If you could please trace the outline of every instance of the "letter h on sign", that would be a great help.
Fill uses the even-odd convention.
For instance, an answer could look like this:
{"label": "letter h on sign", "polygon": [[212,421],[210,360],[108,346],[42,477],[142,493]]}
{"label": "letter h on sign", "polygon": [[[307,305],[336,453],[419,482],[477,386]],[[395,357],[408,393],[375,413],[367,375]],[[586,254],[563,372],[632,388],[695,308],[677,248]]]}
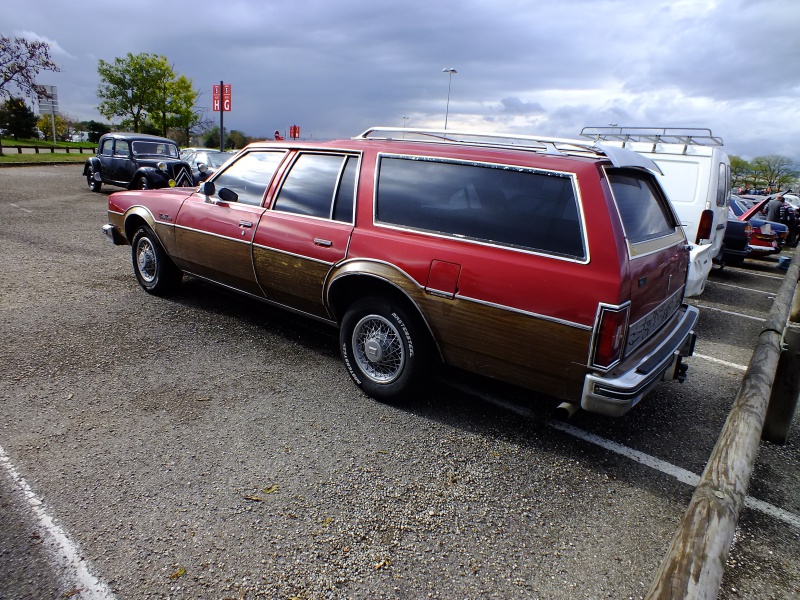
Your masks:
{"label": "letter h on sign", "polygon": [[212,108],[214,112],[223,111],[231,111],[231,84],[216,84],[212,86]]}

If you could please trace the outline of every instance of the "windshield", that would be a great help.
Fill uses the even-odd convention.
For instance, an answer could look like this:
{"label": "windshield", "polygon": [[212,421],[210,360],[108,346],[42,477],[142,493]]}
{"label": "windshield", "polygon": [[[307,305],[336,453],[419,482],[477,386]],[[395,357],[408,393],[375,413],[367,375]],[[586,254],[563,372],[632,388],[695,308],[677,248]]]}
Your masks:
{"label": "windshield", "polygon": [[132,145],[134,155],[147,155],[164,156],[172,158],[178,158],[178,149],[177,144],[158,141],[134,141]]}

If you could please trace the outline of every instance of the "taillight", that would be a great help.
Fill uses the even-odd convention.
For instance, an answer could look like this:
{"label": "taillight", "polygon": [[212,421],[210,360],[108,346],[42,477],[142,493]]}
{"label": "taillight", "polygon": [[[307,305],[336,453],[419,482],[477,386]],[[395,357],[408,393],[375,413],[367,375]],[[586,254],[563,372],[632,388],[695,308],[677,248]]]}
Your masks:
{"label": "taillight", "polygon": [[745,226],[744,230],[744,234],[747,239],[748,239],[752,236],[753,230],[752,226],[748,223]]}
{"label": "taillight", "polygon": [[695,243],[700,244],[700,240],[710,240],[713,223],[713,219],[714,215],[712,210],[707,209],[702,212],[698,227],[698,230]]}
{"label": "taillight", "polygon": [[600,305],[595,333],[594,353],[592,359],[592,366],[601,369],[608,369],[615,365],[621,359],[627,332],[629,313],[629,304],[622,307]]}

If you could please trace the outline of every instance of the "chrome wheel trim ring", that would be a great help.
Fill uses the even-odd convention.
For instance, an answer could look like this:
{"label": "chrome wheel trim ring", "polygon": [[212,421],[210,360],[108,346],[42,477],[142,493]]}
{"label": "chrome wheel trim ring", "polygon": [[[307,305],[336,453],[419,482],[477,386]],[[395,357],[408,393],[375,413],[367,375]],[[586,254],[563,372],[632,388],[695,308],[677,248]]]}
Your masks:
{"label": "chrome wheel trim ring", "polygon": [[389,320],[379,315],[372,314],[364,317],[358,322],[354,328],[352,336],[352,347],[355,361],[364,375],[374,382],[381,384],[391,383],[401,375],[406,361],[406,354],[400,332]]}
{"label": "chrome wheel trim ring", "polygon": [[157,271],[157,260],[153,243],[147,237],[143,237],[138,240],[136,254],[138,271],[143,280],[147,283],[151,283],[156,279]]}

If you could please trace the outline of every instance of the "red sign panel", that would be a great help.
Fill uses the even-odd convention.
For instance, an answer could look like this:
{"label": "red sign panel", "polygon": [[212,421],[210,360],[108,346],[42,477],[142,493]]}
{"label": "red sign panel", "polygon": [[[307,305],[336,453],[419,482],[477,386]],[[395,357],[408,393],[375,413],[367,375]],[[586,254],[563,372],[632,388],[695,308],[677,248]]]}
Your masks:
{"label": "red sign panel", "polygon": [[213,111],[231,111],[232,102],[231,99],[231,84],[216,84],[212,86],[212,107]]}

